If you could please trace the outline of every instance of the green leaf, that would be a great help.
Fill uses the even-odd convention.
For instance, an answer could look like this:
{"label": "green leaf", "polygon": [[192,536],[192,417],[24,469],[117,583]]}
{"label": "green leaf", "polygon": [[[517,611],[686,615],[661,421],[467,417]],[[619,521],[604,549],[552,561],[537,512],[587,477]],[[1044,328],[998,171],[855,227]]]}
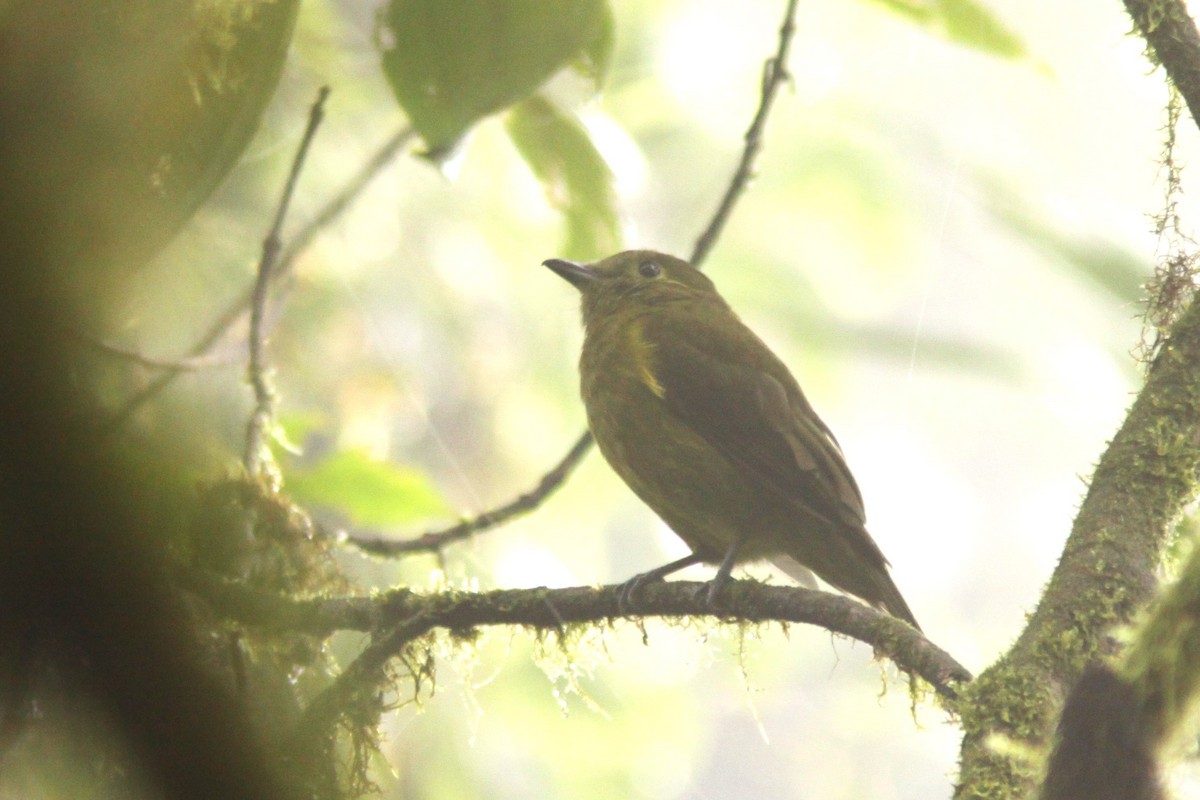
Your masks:
{"label": "green leaf", "polygon": [[300,0],[210,0],[206,2],[163,2],[159,0],[125,0],[117,4],[53,0],[0,2],[0,85],[4,90],[6,159],[0,170],[0,180],[14,196],[26,197],[40,223],[39,236],[55,251],[54,264],[70,265],[75,272],[64,282],[91,306],[99,293],[123,291],[113,276],[128,277],[175,234],[228,174],[253,136],[281,75],[298,15]]}
{"label": "green leaf", "polygon": [[287,442],[298,443],[298,451],[303,453],[303,444],[309,436],[329,426],[329,422],[326,414],[318,411],[308,410],[301,411],[290,411],[282,413],[277,416],[277,427],[281,430],[280,434]]}
{"label": "green leaf", "polygon": [[577,72],[591,79],[598,90],[603,83],[610,68],[615,47],[615,20],[610,6],[604,2],[600,19],[593,39],[584,48],[571,65]]}
{"label": "green leaf", "polygon": [[515,107],[508,117],[507,128],[514,145],[545,187],[549,201],[564,213],[567,226],[567,238],[563,255],[570,258],[592,259],[619,250],[620,239],[613,174],[578,119],[540,96],[534,96]]}
{"label": "green leaf", "polygon": [[1094,236],[1077,237],[1049,222],[1050,216],[1024,198],[1017,197],[999,180],[980,181],[982,185],[992,184],[987,193],[991,212],[1021,241],[1039,248],[1092,287],[1109,295],[1111,299],[1126,305],[1135,304],[1144,297],[1143,288],[1150,268],[1145,257],[1131,252],[1116,241]]}
{"label": "green leaf", "polygon": [[584,63],[591,69],[606,69],[611,46],[612,24],[605,0],[391,0],[382,19],[393,41],[383,56],[383,71],[402,107],[433,153],[449,150],[477,121],[528,96],[570,62]]}
{"label": "green leaf", "polygon": [[977,0],[875,0],[934,33],[954,42],[1001,58],[1020,59],[1028,56],[1023,41]]}
{"label": "green leaf", "polygon": [[358,450],[347,450],[335,453],[311,469],[286,473],[286,484],[290,493],[301,502],[333,509],[344,513],[354,525],[373,528],[401,525],[449,513],[448,504],[424,473],[414,469],[377,460]]}

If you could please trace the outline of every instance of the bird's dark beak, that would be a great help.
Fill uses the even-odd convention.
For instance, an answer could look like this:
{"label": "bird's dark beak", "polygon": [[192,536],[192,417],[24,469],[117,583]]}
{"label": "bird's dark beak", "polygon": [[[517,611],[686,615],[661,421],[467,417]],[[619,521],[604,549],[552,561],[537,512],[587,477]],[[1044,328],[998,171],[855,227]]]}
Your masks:
{"label": "bird's dark beak", "polygon": [[600,278],[590,266],[563,259],[548,259],[542,263],[583,292],[583,290],[590,284],[595,282]]}

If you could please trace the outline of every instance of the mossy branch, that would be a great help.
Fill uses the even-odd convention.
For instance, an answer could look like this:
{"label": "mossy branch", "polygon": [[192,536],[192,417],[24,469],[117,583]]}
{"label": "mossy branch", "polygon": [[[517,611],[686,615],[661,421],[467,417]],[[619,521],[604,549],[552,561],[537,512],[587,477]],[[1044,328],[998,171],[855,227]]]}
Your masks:
{"label": "mossy branch", "polygon": [[[1116,651],[1113,628],[1128,623],[1149,602],[1156,587],[1155,571],[1182,508],[1196,497],[1200,447],[1200,306],[1193,305],[1177,322],[1149,369],[1146,384],[1100,461],[1056,569],[1034,615],[1011,651],[968,688],[961,707],[964,731],[958,799],[1030,796],[1040,773],[1040,764],[1024,763],[1018,753],[1044,754],[1063,697],[1089,662]],[[991,745],[999,739],[1018,743],[1018,748],[997,748]]]}
{"label": "mossy branch", "polygon": [[[1127,623],[1149,602],[1156,587],[1155,571],[1182,508],[1196,497],[1200,448],[1200,310],[1195,304],[1178,319],[1150,365],[1145,386],[1100,461],[1056,569],[1030,622],[1009,652],[967,689],[961,707],[964,732],[956,799],[1032,796],[1042,770],[1042,763],[1062,701],[1088,663],[1117,651],[1112,628]],[[1200,36],[1182,4],[1174,0],[1125,0],[1125,5],[1148,44],[1151,58],[1163,66],[1196,119],[1200,121]],[[995,742],[1009,742],[1016,746],[998,748]]]}
{"label": "mossy branch", "polygon": [[1200,561],[1200,547],[1194,547],[1178,581],[1165,591],[1137,632],[1119,667],[1120,676],[1134,688],[1147,723],[1149,734],[1156,745],[1163,745],[1188,724],[1200,693]]}
{"label": "mossy branch", "polygon": [[1155,760],[1156,744],[1136,690],[1106,664],[1096,662],[1087,668],[1065,702],[1039,800],[1165,800]]}
{"label": "mossy branch", "polygon": [[1148,46],[1147,57],[1164,68],[1172,82],[1185,100],[1194,120],[1200,122],[1200,34],[1184,3],[1179,0],[1124,0],[1125,7]]}
{"label": "mossy branch", "polygon": [[[569,624],[606,622],[623,616],[618,605],[619,586],[507,590],[483,592],[447,591],[425,595],[402,589],[374,596],[320,598],[299,600],[254,590],[201,573],[190,572],[179,578],[184,585],[205,598],[218,613],[245,624],[324,636],[336,630],[370,631],[375,641],[363,654],[369,663],[349,666],[344,674],[348,685],[358,683],[365,677],[378,678],[387,659],[400,654],[408,644],[436,628],[460,632],[484,626],[515,625],[554,632]],[[878,655],[894,662],[899,669],[929,682],[952,711],[961,685],[971,680],[971,674],[944,651],[907,624],[846,597],[827,592],[733,580],[723,598],[723,618],[735,621],[805,623],[816,625],[870,645]],[[704,599],[705,583],[674,581],[645,586],[639,597],[639,609],[633,620],[655,617],[700,617],[708,614]],[[336,712],[338,703],[314,701],[313,708]],[[329,690],[337,694],[353,694],[350,688],[335,688],[341,679]]]}
{"label": "mossy branch", "polygon": [[1091,664],[1072,690],[1064,706],[1040,799],[1044,800],[1160,800],[1164,795],[1156,755],[1175,739],[1189,731],[1200,688],[1200,548],[1194,547],[1179,579],[1164,592],[1141,623],[1116,668],[1104,663]]}

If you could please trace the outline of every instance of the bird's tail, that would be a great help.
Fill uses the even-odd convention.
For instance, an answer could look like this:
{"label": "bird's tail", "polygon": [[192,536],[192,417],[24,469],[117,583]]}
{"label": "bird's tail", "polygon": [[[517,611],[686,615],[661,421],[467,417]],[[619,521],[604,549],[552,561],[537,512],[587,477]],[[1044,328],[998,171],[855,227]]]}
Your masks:
{"label": "bird's tail", "polygon": [[[833,585],[840,590],[861,598],[870,605],[910,624],[918,630],[922,630],[911,610],[888,573],[885,561],[879,568],[870,570],[870,591],[859,591],[843,586]],[[818,588],[814,572],[789,555],[775,555],[770,559],[773,564],[806,588]]]}
{"label": "bird's tail", "polygon": [[875,604],[881,607],[891,615],[907,622],[919,631],[922,630],[909,607],[885,568],[881,573],[880,578],[877,582],[879,591],[879,599]]}

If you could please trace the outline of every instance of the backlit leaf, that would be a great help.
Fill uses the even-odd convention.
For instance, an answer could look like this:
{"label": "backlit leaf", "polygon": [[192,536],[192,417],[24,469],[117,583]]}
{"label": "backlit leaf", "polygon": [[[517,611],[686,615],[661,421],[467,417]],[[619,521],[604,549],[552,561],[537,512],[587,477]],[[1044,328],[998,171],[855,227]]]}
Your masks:
{"label": "backlit leaf", "polygon": [[304,504],[326,507],[344,514],[353,525],[369,528],[396,526],[447,514],[450,510],[447,503],[425,474],[415,469],[375,459],[360,451],[348,450],[335,453],[310,469],[286,473],[286,487],[293,497]]}
{"label": "backlit leaf", "polygon": [[536,95],[515,107],[507,119],[507,129],[516,147],[544,186],[551,204],[563,211],[567,226],[567,239],[563,251],[565,257],[589,260],[619,250],[620,239],[612,172],[594,145],[587,131],[579,120],[542,97]]}
{"label": "backlit leaf", "polygon": [[573,61],[591,73],[606,69],[611,47],[612,23],[605,0],[392,0],[382,17],[392,43],[383,56],[383,70],[402,108],[434,154],[451,148],[477,121],[530,95],[552,75]]}

